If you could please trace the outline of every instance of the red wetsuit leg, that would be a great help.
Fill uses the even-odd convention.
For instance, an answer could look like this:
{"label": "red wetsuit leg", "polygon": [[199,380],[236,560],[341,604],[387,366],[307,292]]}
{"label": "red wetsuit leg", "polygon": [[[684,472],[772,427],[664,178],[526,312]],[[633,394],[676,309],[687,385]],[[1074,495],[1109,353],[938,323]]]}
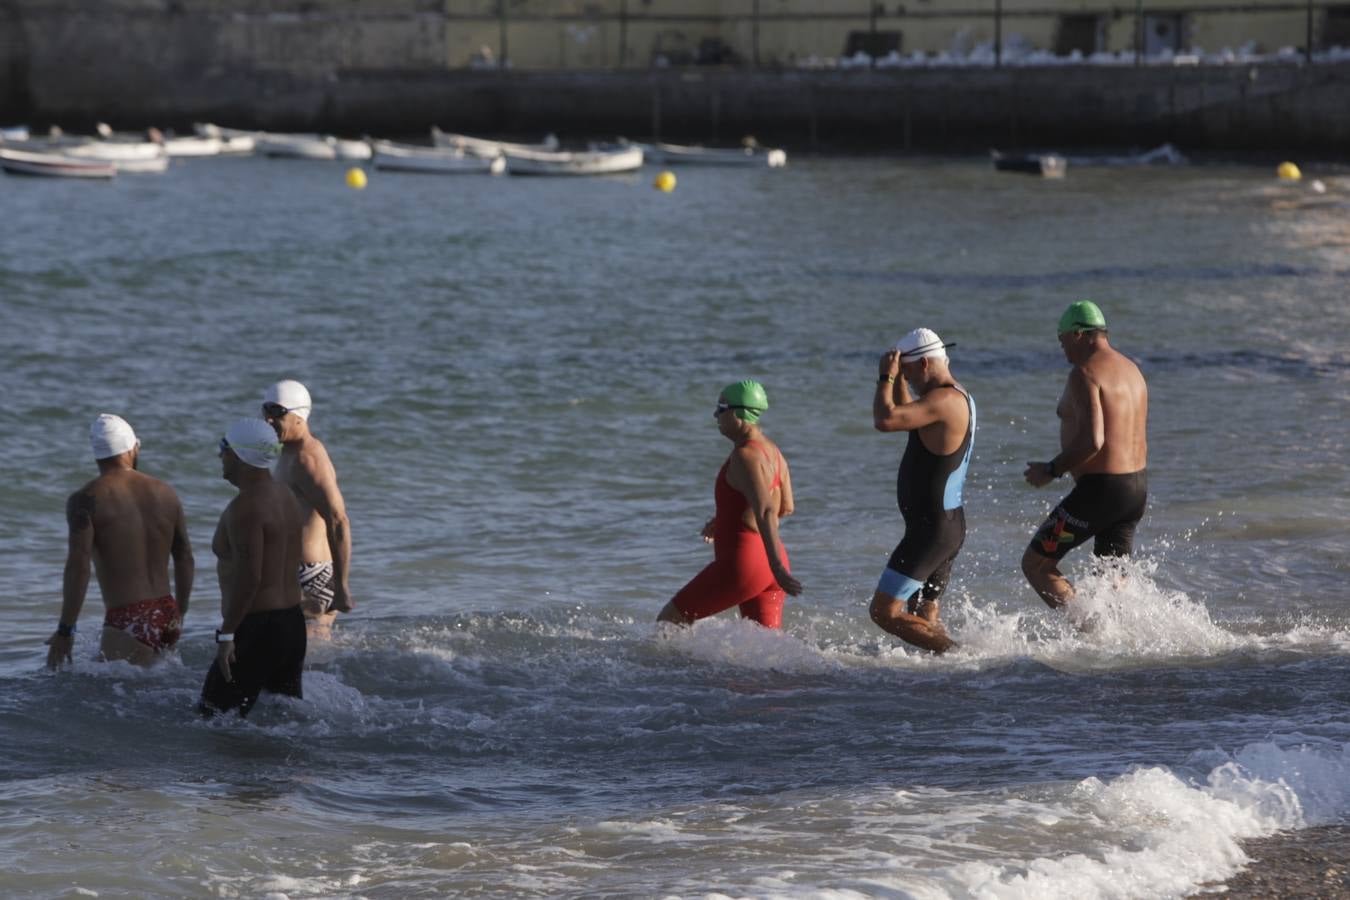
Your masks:
{"label": "red wetsuit leg", "polygon": [[[770,627],[779,627],[783,594],[769,569],[761,538],[756,532],[741,531],[733,538],[724,537],[715,542],[718,556],[674,596],[673,603],[683,614],[695,620],[716,614],[734,606],[742,606],[742,615]],[[755,614],[746,613],[746,604],[754,604]],[[771,596],[775,591],[779,595],[775,604]]]}
{"label": "red wetsuit leg", "polygon": [[[764,570],[768,578],[768,586],[753,598],[739,605],[741,617],[753,620],[765,627],[777,629],[781,627],[782,612],[786,595],[773,576],[762,551],[762,541],[760,547],[760,556],[763,557]],[[786,549],[780,545],[780,558],[786,568],[790,571],[790,564]]]}

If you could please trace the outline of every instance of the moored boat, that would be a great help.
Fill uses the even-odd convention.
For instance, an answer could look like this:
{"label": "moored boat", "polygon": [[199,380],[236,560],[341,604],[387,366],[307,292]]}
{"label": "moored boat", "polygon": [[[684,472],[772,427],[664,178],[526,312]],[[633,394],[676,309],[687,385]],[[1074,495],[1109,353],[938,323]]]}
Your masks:
{"label": "moored boat", "polygon": [[219,155],[222,150],[223,140],[218,137],[185,136],[164,138],[163,146],[168,156],[173,157],[209,157]]}
{"label": "moored boat", "polygon": [[170,156],[161,148],[160,154],[151,158],[113,161],[119,172],[135,174],[159,174],[167,171],[170,163]]}
{"label": "moored boat", "polygon": [[0,143],[11,142],[26,142],[30,140],[30,129],[26,126],[8,126],[4,127],[0,127]]}
{"label": "moored boat", "polygon": [[269,157],[326,160],[332,160],[338,158],[334,138],[316,134],[297,134],[263,133],[255,138],[255,151]]}
{"label": "moored boat", "polygon": [[371,142],[374,168],[381,170],[441,174],[468,174],[477,173],[500,174],[505,171],[505,159],[500,155],[489,157],[472,154],[460,149],[444,147],[424,147],[377,140]]}
{"label": "moored boat", "polygon": [[991,158],[995,169],[1001,171],[1042,176],[1046,178],[1063,178],[1068,164],[1065,158],[1056,154],[1003,154],[996,150],[991,150]]}
{"label": "moored boat", "polygon": [[551,152],[559,150],[559,143],[555,135],[548,134],[542,142],[535,144],[513,143],[444,132],[434,126],[431,130],[433,145],[440,147],[447,147],[490,158],[507,153]]}
{"label": "moored boat", "polygon": [[598,148],[587,151],[513,151],[506,154],[507,171],[514,175],[554,175],[563,176],[616,174],[640,169],[643,163],[643,150],[639,147],[630,145],[610,148]]}
{"label": "moored boat", "polygon": [[153,160],[163,155],[164,149],[160,143],[151,141],[129,140],[91,140],[83,142],[59,145],[61,154],[77,158],[113,162],[128,162]]}
{"label": "moored boat", "polygon": [[645,159],[649,162],[665,165],[691,165],[761,167],[778,168],[786,165],[786,153],[783,149],[748,146],[736,148],[719,148],[661,143],[634,144],[643,148]]}
{"label": "moored boat", "polygon": [[109,179],[115,177],[118,170],[113,162],[74,158],[62,154],[37,152],[0,147],[0,168],[9,174],[55,177],[70,177],[92,179]]}

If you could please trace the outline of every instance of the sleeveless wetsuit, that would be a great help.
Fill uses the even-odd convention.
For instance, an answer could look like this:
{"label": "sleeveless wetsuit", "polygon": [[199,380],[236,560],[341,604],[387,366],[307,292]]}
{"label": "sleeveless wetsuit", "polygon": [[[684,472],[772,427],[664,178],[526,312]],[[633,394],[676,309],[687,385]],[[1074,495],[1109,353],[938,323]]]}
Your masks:
{"label": "sleeveless wetsuit", "polygon": [[[731,460],[730,455],[719,472],[715,482],[714,495],[716,510],[713,524],[714,540],[714,560],[676,594],[672,603],[687,617],[697,620],[739,605],[741,615],[769,628],[779,628],[785,594],[770,570],[761,534],[744,526],[743,517],[750,501],[729,483],[726,476]],[[770,490],[781,487],[781,464],[776,466]],[[786,550],[780,543],[778,548],[779,558],[785,567],[790,567]],[[759,446],[760,452],[769,457],[769,449]],[[760,445],[758,441],[751,440],[742,446]]]}
{"label": "sleeveless wetsuit", "polygon": [[1125,474],[1087,474],[1078,478],[1073,489],[1058,505],[1037,531],[1031,542],[1031,549],[1043,556],[1058,560],[1091,537],[1094,541],[1094,555],[1102,557],[1131,556],[1135,528],[1144,514],[1147,498],[1147,469]]}
{"label": "sleeveless wetsuit", "polygon": [[[918,430],[911,431],[897,477],[897,502],[905,523],[905,536],[893,552],[877,587],[878,592],[902,600],[913,600],[921,589],[923,601],[936,601],[945,590],[953,562],[964,541],[963,486],[973,448],[973,438],[976,427],[976,408],[972,396],[963,392],[969,406],[969,423],[963,442],[952,454],[938,456],[923,444]],[[939,386],[959,390],[953,383]]]}

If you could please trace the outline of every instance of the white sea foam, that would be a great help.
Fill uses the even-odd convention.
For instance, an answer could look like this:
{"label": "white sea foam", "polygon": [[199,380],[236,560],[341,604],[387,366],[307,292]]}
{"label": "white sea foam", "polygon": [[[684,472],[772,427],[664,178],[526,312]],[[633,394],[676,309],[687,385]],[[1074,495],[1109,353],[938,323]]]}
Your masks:
{"label": "white sea foam", "polygon": [[1203,784],[1191,784],[1164,768],[1144,768],[1105,782],[1092,777],[1076,785],[1065,813],[1097,832],[1115,836],[1109,843],[1069,855],[994,862],[966,862],[950,868],[949,875],[975,896],[1006,898],[1138,898],[1183,896],[1205,882],[1229,877],[1248,861],[1238,840],[1334,820],[1350,812],[1350,756],[1345,749],[1286,747],[1266,743],[1247,746],[1211,771]]}

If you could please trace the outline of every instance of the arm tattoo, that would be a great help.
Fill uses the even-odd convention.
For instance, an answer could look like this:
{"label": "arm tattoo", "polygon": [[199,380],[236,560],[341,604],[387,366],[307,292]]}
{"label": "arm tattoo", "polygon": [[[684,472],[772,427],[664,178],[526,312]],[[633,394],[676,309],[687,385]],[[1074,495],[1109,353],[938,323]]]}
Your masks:
{"label": "arm tattoo", "polygon": [[95,509],[95,499],[93,493],[83,492],[73,495],[67,502],[66,513],[69,526],[72,531],[82,531],[92,526],[93,517]]}

